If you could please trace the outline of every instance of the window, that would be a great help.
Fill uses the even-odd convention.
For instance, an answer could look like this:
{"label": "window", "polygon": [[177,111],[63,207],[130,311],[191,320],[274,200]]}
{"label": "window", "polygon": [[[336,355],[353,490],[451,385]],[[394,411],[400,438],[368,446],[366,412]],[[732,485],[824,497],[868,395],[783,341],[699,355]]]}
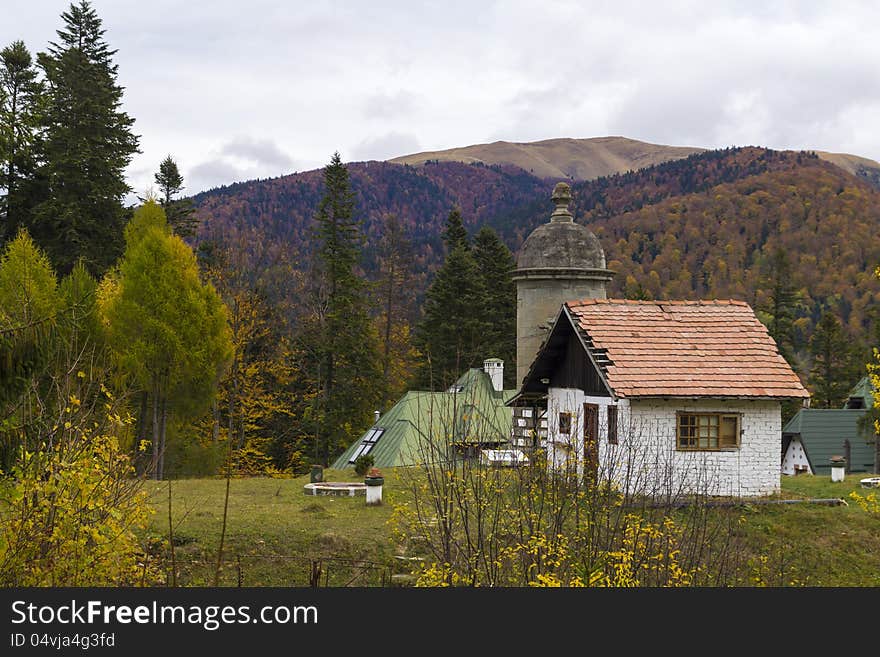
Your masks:
{"label": "window", "polygon": [[559,413],[558,418],[558,430],[560,434],[571,434],[571,413],[565,412],[563,413]]}
{"label": "window", "polygon": [[374,427],[369,431],[355,450],[349,460],[349,464],[353,464],[357,458],[371,451],[385,431],[385,429],[380,427]]}
{"label": "window", "polygon": [[608,440],[609,444],[618,444],[618,425],[617,406],[609,405],[607,408],[607,424]]}
{"label": "window", "polygon": [[740,416],[736,414],[696,413],[688,413],[678,412],[677,417],[677,446],[679,450],[714,450],[735,448],[739,447],[740,427]]}

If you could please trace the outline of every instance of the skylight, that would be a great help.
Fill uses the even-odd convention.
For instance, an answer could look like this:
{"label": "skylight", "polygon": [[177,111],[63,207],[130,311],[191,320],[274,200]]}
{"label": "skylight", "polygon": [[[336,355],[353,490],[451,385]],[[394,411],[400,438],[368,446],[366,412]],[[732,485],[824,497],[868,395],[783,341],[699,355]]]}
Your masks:
{"label": "skylight", "polygon": [[379,427],[373,427],[366,435],[353,453],[348,462],[352,464],[361,456],[370,452],[377,443],[385,431],[385,428]]}

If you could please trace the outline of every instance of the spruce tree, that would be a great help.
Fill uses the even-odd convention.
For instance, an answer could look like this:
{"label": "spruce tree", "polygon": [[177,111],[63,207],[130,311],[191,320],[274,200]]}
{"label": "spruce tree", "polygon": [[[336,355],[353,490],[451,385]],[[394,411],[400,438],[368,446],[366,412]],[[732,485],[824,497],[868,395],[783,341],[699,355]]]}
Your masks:
{"label": "spruce tree", "polygon": [[130,189],[123,174],[134,153],[138,152],[138,138],[130,131],[134,122],[121,108],[123,89],[117,83],[117,67],[111,60],[116,51],[110,49],[104,38],[105,31],[96,12],[86,0],[81,0],[62,15],[64,28],[57,31],[59,41],[50,43],[49,53],[38,54],[38,63],[45,73],[47,92],[44,176],[47,180],[48,196],[36,209],[32,230],[34,236],[45,249],[61,274],[67,274],[80,257],[94,274],[100,274],[108,268],[122,252],[124,227],[126,212],[121,201]]}
{"label": "spruce tree", "polygon": [[165,211],[169,223],[174,233],[182,237],[191,237],[195,235],[199,220],[194,215],[194,209],[189,199],[175,199],[184,190],[184,180],[175,161],[169,154],[160,164],[159,169],[154,178],[160,190],[160,197],[159,201]]}
{"label": "spruce tree", "polygon": [[467,231],[464,226],[460,210],[457,206],[452,208],[447,218],[446,225],[443,232],[443,239],[448,254],[457,246],[461,246],[467,249],[470,248]]}
{"label": "spruce tree", "polygon": [[421,388],[443,389],[456,380],[465,369],[479,366],[488,354],[484,353],[486,335],[490,329],[490,319],[483,308],[487,295],[482,273],[471,251],[458,209],[454,208],[449,215],[443,239],[447,246],[447,256],[426,293],[422,319],[416,328],[415,343],[422,355],[422,362],[416,379]]}
{"label": "spruce tree", "polygon": [[501,358],[505,363],[505,385],[515,387],[516,357],[516,288],[510,273],[515,267],[515,261],[510,251],[501,241],[495,231],[488,227],[483,227],[477,234],[474,244],[474,257],[484,284],[486,295],[482,307],[488,321],[488,328],[484,337],[483,358],[492,357]]}
{"label": "spruce tree", "polygon": [[793,273],[790,262],[784,249],[777,247],[774,251],[767,265],[767,271],[762,281],[766,291],[767,302],[758,309],[765,315],[768,331],[776,342],[781,355],[790,362],[794,352],[793,328],[799,296],[793,282]]}
{"label": "spruce tree", "polygon": [[851,380],[854,373],[849,342],[837,317],[831,310],[826,309],[820,318],[810,342],[810,350],[813,360],[813,365],[810,372],[810,380],[813,391],[814,406],[820,408],[840,408],[844,402],[848,391],[855,381]]}
{"label": "spruce tree", "polygon": [[360,224],[354,214],[354,194],[351,187],[347,168],[343,165],[339,153],[335,153],[323,172],[325,191],[316,215],[317,247],[314,276],[319,285],[316,290],[319,300],[312,306],[320,309],[314,336],[318,341],[307,351],[316,354],[320,385],[320,398],[315,446],[316,458],[326,464],[349,444],[369,424],[381,391],[378,383],[380,376],[378,335],[370,316],[368,285],[355,271],[360,260],[363,240]]}
{"label": "spruce tree", "polygon": [[40,132],[40,106],[44,87],[38,79],[32,56],[22,41],[16,41],[0,52],[0,187],[4,192],[0,199],[0,243],[13,238],[19,227],[29,225],[32,211],[38,200],[37,170]]}

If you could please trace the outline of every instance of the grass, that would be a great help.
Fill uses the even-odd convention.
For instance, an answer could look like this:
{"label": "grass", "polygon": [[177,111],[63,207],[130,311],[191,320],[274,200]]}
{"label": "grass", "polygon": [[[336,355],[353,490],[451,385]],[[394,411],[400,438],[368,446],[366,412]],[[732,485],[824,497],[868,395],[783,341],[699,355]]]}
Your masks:
{"label": "grass", "polygon": [[[221,585],[235,586],[240,581],[245,586],[308,586],[314,564],[319,564],[321,585],[376,585],[389,582],[392,574],[406,571],[389,524],[394,505],[407,499],[406,491],[394,472],[386,472],[382,507],[366,507],[363,497],[316,497],[303,494],[309,476],[290,479],[253,478],[232,480]],[[763,580],[774,585],[795,583],[817,586],[880,586],[880,517],[871,516],[852,502],[845,506],[743,504],[738,534],[756,560],[765,557]],[[195,479],[172,481],[174,539],[179,584],[212,585],[221,525],[225,482],[221,479]],[[851,492],[870,493],[858,486],[862,474],[848,476],[844,482],[833,484],[827,476],[782,477],[783,498],[844,498]],[[147,535],[157,554],[163,553],[168,533],[167,482],[147,482],[151,503],[156,510]],[[351,471],[326,471],[325,480],[362,481]],[[785,575],[774,579],[774,569],[785,567]]]}
{"label": "grass", "polygon": [[[313,562],[321,562],[322,582],[334,585],[380,583],[384,572],[372,564],[392,565],[393,546],[388,524],[396,494],[393,475],[386,483],[383,506],[366,507],[364,497],[330,497],[304,495],[304,488],[309,476],[290,479],[256,478],[232,479],[221,584],[237,585],[240,571],[243,585],[308,585]],[[175,556],[181,584],[207,585],[212,583],[222,522],[225,479],[191,479],[172,481],[172,525],[174,529]],[[157,553],[164,551],[162,543],[168,537],[168,482],[148,482],[146,486],[154,511],[147,537]],[[363,481],[352,473],[341,473],[328,470],[326,479]]]}
{"label": "grass", "polygon": [[747,540],[755,554],[787,552],[789,561],[797,572],[801,583],[818,586],[880,586],[880,516],[870,516],[848,497],[853,490],[863,496],[873,491],[860,488],[859,480],[869,475],[862,473],[847,476],[844,482],[832,483],[829,476],[812,476],[782,477],[783,497],[813,499],[841,498],[847,501],[847,506],[829,507],[810,504],[768,507],[747,507]]}

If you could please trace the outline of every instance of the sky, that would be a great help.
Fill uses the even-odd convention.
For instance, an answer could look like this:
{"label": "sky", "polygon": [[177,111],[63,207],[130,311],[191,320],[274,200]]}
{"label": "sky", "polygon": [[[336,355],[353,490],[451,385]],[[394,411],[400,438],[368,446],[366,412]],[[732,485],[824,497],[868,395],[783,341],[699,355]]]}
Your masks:
{"label": "sky", "polygon": [[[880,161],[880,2],[810,1],[669,2],[589,1],[491,1],[151,0],[92,0],[115,54],[125,111],[134,118],[141,150],[127,170],[128,182],[139,196],[150,188],[160,161],[169,153],[179,165],[189,194],[237,181],[277,176],[322,167],[337,150],[345,161],[380,160],[406,154],[501,140],[523,142],[562,137],[581,138],[618,135],[654,143],[712,148],[752,145],[851,153]],[[33,54],[47,48],[70,2],[58,0],[1,0],[0,47],[22,38]]]}

